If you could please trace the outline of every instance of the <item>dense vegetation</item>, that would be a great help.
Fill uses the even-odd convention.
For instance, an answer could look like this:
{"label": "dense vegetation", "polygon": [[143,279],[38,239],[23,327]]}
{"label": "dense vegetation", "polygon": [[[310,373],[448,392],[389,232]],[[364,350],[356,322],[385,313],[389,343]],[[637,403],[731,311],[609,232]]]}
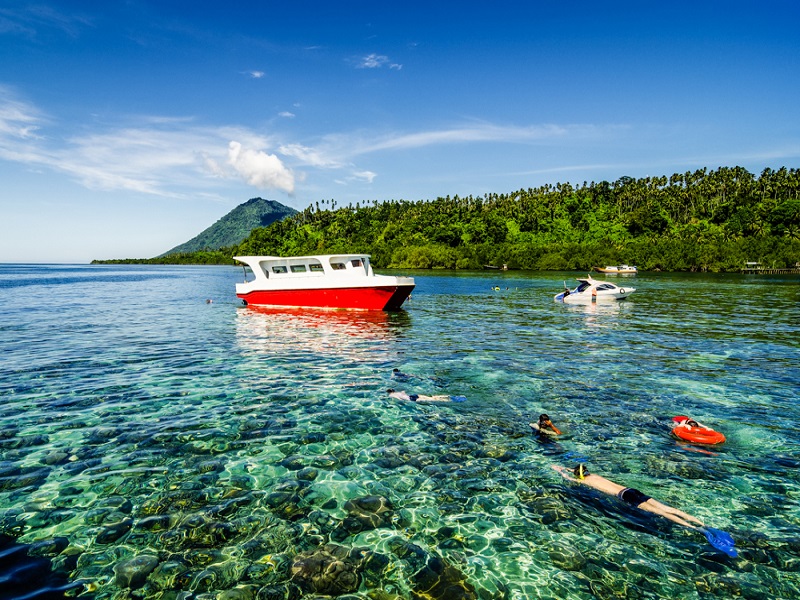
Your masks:
{"label": "dense vegetation", "polygon": [[374,265],[382,267],[471,269],[506,263],[510,268],[586,270],[592,266],[628,262],[643,269],[732,271],[740,269],[748,259],[783,268],[800,260],[800,170],[766,170],[758,177],[739,167],[639,179],[624,177],[613,183],[563,184],[519,191],[512,194],[443,198],[427,202],[394,201],[336,209],[333,202],[309,208],[293,217],[255,231],[234,250],[238,254],[299,254],[355,251],[372,253]]}
{"label": "dense vegetation", "polygon": [[125,258],[127,259],[97,259],[90,262],[93,264],[171,264],[204,265],[232,264],[232,248],[223,248],[218,250],[207,250],[196,252],[189,252],[165,255],[153,258],[141,259]]}
{"label": "dense vegetation", "polygon": [[321,203],[264,228],[256,228],[241,244],[219,251],[228,262],[233,255],[293,255],[345,252],[370,252],[376,267],[468,269],[505,264],[510,268],[546,270],[587,270],[593,266],[628,262],[644,270],[695,271],[737,271],[748,260],[757,260],[769,266],[788,267],[800,260],[800,171],[794,169],[764,170],[758,177],[738,167],[638,179],[623,177],[614,182],[547,185],[508,194],[444,198],[428,201],[390,201],[336,208],[335,201]]}

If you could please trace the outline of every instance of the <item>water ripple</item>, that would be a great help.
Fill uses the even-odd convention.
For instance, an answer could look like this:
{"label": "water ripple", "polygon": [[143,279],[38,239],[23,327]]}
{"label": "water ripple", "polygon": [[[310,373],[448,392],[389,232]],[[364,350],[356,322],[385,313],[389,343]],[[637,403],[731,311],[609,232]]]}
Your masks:
{"label": "water ripple", "polygon": [[[270,310],[238,306],[232,291],[239,272],[234,268],[30,266],[0,266],[0,396],[0,541],[32,557],[28,572],[56,574],[58,589],[96,598],[249,598],[289,598],[365,594],[375,597],[488,598],[704,597],[734,595],[779,598],[798,597],[800,429],[798,355],[798,285],[797,278],[640,274],[629,302],[566,307],[551,300],[569,274],[418,274],[415,293],[402,313]],[[733,533],[741,554],[736,560],[714,552],[701,535],[624,507],[617,500],[567,485],[549,466],[580,462]],[[669,435],[670,417],[683,412],[726,432],[727,444],[709,449],[679,442]],[[389,386],[417,393],[466,395],[463,403],[414,404],[386,397]],[[554,441],[533,437],[527,424],[547,411],[565,434]],[[30,581],[14,590],[20,598],[31,591]],[[403,382],[391,375],[394,367],[409,375]]]}

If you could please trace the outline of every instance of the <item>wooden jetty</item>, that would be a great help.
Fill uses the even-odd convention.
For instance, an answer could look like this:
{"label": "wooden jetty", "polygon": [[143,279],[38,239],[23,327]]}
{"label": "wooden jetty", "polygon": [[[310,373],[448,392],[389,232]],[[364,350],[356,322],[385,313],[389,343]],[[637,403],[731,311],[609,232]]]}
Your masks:
{"label": "wooden jetty", "polygon": [[770,275],[779,274],[800,274],[800,262],[795,263],[794,267],[782,268],[772,268],[763,266],[760,262],[746,262],[744,268],[742,268],[741,273],[746,274],[766,274]]}

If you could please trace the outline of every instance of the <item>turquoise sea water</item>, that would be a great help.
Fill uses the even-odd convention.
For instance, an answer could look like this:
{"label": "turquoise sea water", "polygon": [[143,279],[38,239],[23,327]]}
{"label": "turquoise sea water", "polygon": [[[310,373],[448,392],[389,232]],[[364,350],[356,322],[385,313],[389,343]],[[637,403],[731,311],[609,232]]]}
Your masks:
{"label": "turquoise sea water", "polygon": [[[648,274],[611,280],[638,288],[627,302],[571,307],[551,300],[578,273],[414,273],[418,286],[403,312],[393,313],[267,310],[240,306],[233,289],[243,274],[234,267],[53,266],[3,265],[0,272],[0,543],[31,559],[0,565],[0,597],[11,599],[53,588],[78,597],[217,600],[340,597],[355,598],[800,598],[800,281],[797,277]],[[563,480],[550,465],[573,465],[585,461],[590,470],[676,506],[733,535],[740,555],[731,559],[713,549],[702,535]],[[670,417],[686,414],[726,434],[725,445],[707,449],[679,442],[670,435]],[[463,403],[417,404],[387,398],[389,386],[415,393],[465,395]],[[565,434],[556,440],[539,440],[527,424],[546,411]],[[413,376],[405,382],[391,378],[393,367]]]}

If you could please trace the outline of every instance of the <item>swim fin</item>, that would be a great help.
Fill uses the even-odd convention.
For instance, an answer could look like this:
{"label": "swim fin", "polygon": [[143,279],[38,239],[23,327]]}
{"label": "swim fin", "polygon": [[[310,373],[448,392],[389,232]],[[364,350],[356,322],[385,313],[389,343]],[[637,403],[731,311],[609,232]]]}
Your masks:
{"label": "swim fin", "polygon": [[737,557],[738,553],[734,547],[734,541],[731,535],[723,531],[708,527],[700,529],[706,537],[709,543],[715,548],[731,557]]}
{"label": "swim fin", "polygon": [[451,400],[454,402],[463,402],[467,400],[468,399],[464,396],[451,396]]}

